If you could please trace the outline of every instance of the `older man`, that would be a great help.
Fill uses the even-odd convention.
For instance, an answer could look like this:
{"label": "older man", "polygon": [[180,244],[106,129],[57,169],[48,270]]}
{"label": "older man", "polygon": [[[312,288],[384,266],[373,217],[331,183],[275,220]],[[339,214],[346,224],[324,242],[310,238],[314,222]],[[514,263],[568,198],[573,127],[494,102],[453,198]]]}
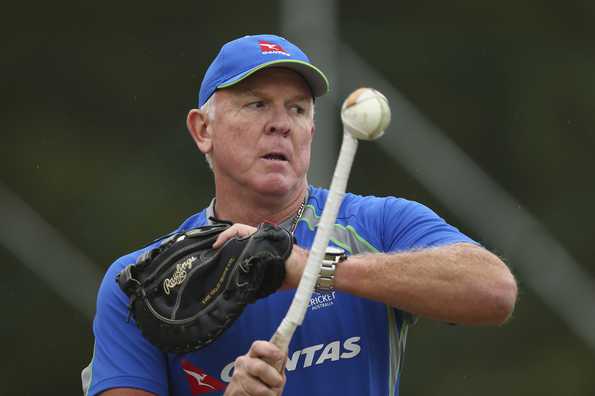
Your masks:
{"label": "older man", "polygon": [[[396,197],[377,198],[346,194],[330,242],[336,249],[329,252],[336,264],[326,270],[310,303],[306,320],[297,331],[286,356],[268,341],[287,309],[300,278],[328,191],[308,185],[307,174],[314,131],[314,98],[328,91],[327,80],[300,49],[278,35],[245,36],[226,44],[210,66],[201,85],[198,109],[190,110],[186,123],[197,148],[206,156],[214,174],[215,194],[212,204],[183,222],[178,231],[207,224],[212,216],[235,223],[216,241],[216,247],[231,237],[249,235],[264,221],[278,223],[293,233],[297,243],[286,263],[286,276],[283,289],[251,305],[218,340],[199,351],[183,355],[164,354],[144,339],[133,322],[127,321],[127,299],[114,282],[117,272],[134,261],[144,249],[119,258],[109,269],[99,292],[94,329],[96,340],[92,364],[83,371],[83,385],[89,395],[194,395],[206,393],[232,395],[332,395],[397,395],[400,369],[408,327],[417,316],[458,324],[503,324],[511,313],[516,299],[516,282],[504,263],[423,205]],[[283,362],[286,368],[280,374],[273,366]]]}

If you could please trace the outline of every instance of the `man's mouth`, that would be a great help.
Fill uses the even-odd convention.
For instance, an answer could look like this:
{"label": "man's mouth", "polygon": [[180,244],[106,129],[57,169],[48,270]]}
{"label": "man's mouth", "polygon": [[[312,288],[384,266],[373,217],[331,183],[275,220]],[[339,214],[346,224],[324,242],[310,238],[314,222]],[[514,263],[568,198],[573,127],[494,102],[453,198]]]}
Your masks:
{"label": "man's mouth", "polygon": [[280,153],[270,153],[265,155],[261,158],[268,160],[275,161],[287,161],[287,157],[284,154]]}

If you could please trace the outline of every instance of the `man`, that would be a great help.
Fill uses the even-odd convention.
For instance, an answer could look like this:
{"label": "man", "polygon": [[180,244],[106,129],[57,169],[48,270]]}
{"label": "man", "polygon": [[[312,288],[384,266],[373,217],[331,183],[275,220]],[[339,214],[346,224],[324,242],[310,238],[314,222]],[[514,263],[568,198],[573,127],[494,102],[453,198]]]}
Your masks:
{"label": "man", "polygon": [[[248,236],[264,221],[280,224],[294,234],[296,242],[287,263],[283,289],[248,306],[238,320],[217,341],[198,351],[184,355],[164,354],[144,339],[133,322],[128,321],[127,298],[115,283],[115,275],[153,245],[118,259],[109,269],[99,292],[94,329],[96,340],[92,364],[83,371],[83,384],[89,395],[194,395],[206,393],[232,395],[330,395],[396,395],[408,326],[418,316],[459,324],[503,324],[511,314],[516,298],[516,282],[503,262],[421,204],[393,197],[381,198],[346,194],[330,242],[347,253],[329,252],[337,264],[320,276],[321,291],[312,297],[304,324],[297,330],[286,356],[268,341],[285,314],[302,273],[328,191],[307,184],[311,145],[314,134],[314,98],[328,91],[328,81],[299,48],[277,35],[245,36],[224,45],[204,76],[199,95],[199,109],[190,110],[186,124],[200,152],[206,155],[213,172],[216,195],[210,206],[186,220],[177,230],[185,230],[209,223],[209,216],[231,221],[235,224],[219,236],[215,248],[233,236]],[[285,363],[286,370],[279,373],[274,367]]]}

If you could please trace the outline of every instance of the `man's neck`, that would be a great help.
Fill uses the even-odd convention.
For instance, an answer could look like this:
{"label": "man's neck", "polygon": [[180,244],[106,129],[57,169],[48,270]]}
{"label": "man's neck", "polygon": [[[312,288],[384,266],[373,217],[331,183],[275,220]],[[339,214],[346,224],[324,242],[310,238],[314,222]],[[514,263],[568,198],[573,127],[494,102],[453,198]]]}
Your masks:
{"label": "man's neck", "polygon": [[279,224],[290,217],[295,215],[300,208],[307,195],[307,183],[304,186],[291,193],[284,197],[258,194],[252,192],[244,191],[238,195],[238,193],[217,191],[214,212],[216,217],[220,219],[255,226],[266,221],[272,223]]}

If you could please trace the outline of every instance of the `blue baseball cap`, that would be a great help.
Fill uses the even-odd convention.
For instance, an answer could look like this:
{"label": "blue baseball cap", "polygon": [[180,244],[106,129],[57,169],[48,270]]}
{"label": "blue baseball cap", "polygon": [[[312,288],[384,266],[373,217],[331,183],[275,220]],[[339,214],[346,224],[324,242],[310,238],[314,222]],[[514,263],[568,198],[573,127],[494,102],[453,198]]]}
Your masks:
{"label": "blue baseball cap", "polygon": [[282,37],[274,35],[248,35],[226,43],[222,48],[207,70],[200,87],[198,106],[203,106],[216,90],[232,86],[258,71],[271,67],[280,67],[292,69],[300,74],[309,85],[314,97],[321,96],[328,92],[329,88],[328,80],[322,71],[310,63],[309,57],[299,48]]}

